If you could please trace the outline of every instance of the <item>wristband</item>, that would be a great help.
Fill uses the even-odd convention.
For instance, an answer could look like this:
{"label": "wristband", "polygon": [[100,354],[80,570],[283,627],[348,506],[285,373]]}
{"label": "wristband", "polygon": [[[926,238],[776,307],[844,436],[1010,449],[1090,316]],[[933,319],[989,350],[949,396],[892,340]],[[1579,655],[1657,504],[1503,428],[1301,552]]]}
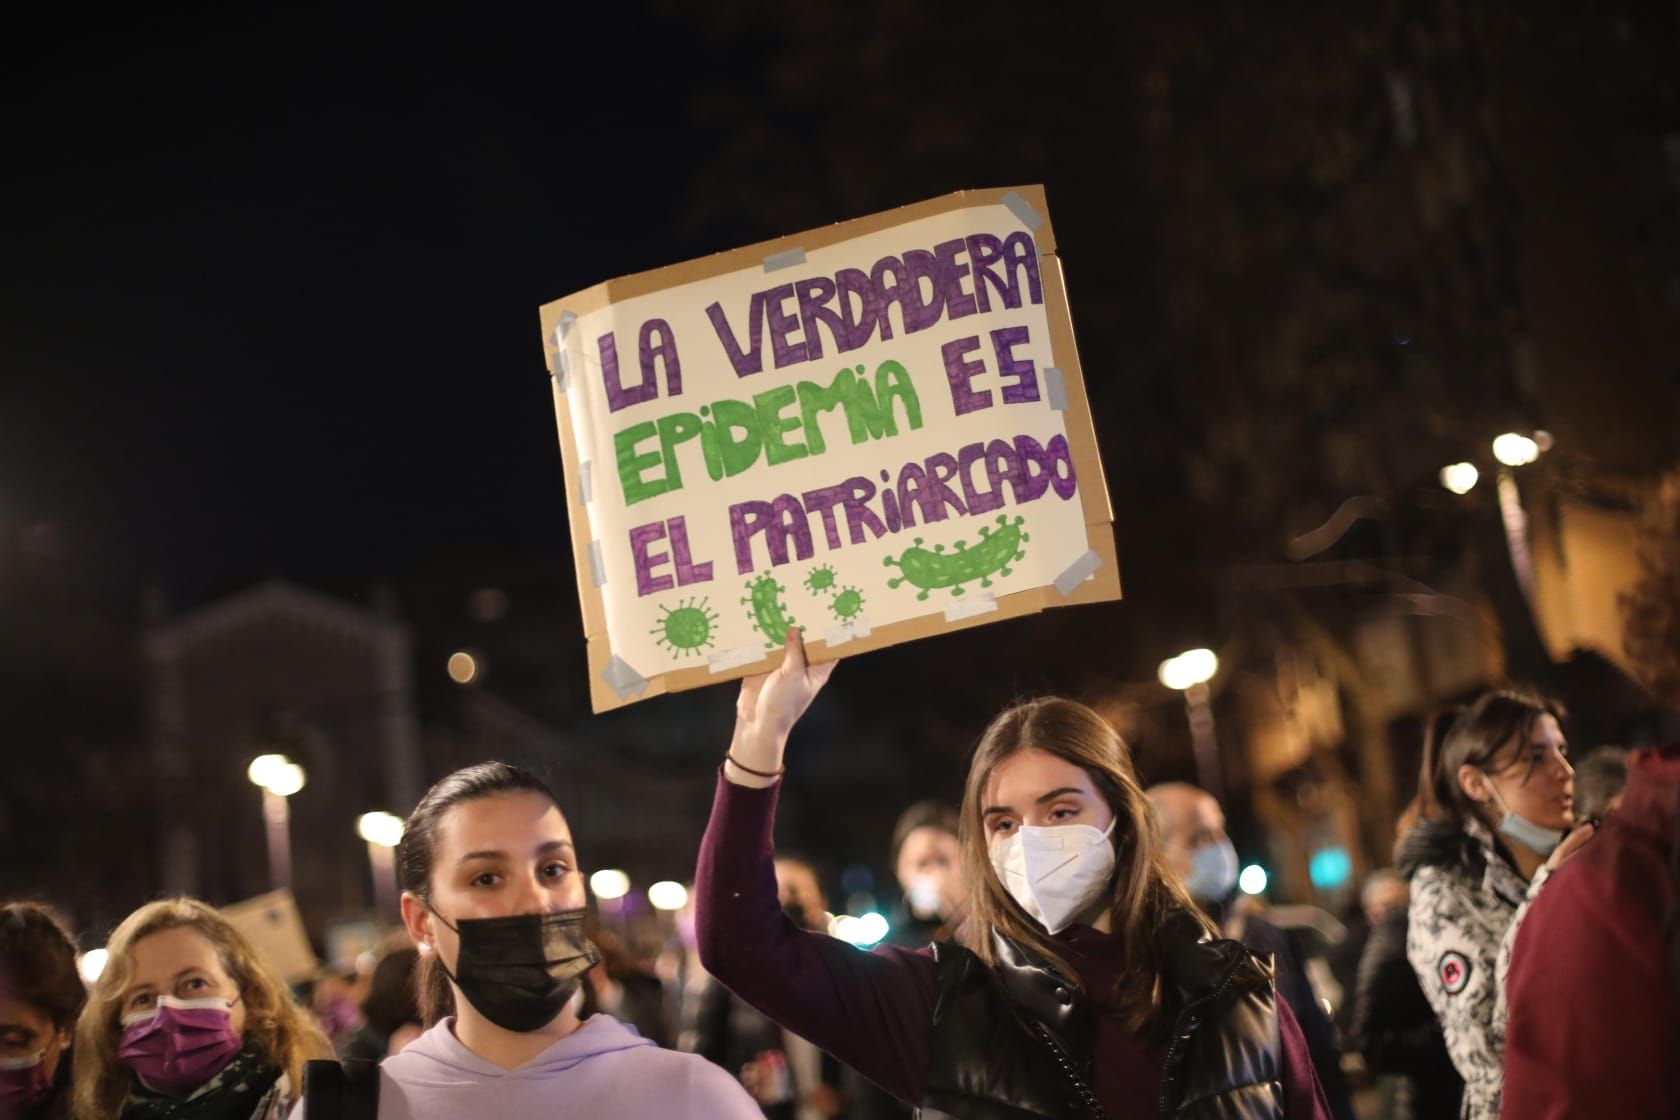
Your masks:
{"label": "wristband", "polygon": [[726,752],[726,760],[734,765],[743,772],[756,777],[768,779],[780,778],[785,772],[785,765],[772,772],[762,771],[746,766],[733,757],[732,753]]}

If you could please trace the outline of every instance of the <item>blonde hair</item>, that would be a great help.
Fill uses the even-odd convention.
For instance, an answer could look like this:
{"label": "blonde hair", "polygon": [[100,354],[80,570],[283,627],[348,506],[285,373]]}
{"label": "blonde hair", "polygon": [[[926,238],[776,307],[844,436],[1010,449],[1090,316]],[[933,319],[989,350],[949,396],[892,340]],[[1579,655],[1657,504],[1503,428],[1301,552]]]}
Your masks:
{"label": "blonde hair", "polygon": [[1024,749],[1038,749],[1082,768],[1115,814],[1116,869],[1109,900],[1112,931],[1124,958],[1112,996],[1116,1013],[1129,1031],[1148,1037],[1165,1029],[1161,1006],[1164,965],[1156,932],[1178,911],[1189,917],[1209,937],[1214,932],[1161,856],[1155,814],[1137,779],[1127,747],[1116,730],[1096,712],[1076,702],[1053,696],[1020,703],[999,714],[984,732],[973,755],[965,787],[958,832],[972,906],[965,941],[990,966],[998,962],[992,935],[999,932],[1084,985],[1041,927],[1008,894],[992,866],[982,816],[986,786],[997,766]]}
{"label": "blonde hair", "polygon": [[175,928],[193,928],[214,944],[223,967],[238,989],[245,1008],[244,1036],[247,1046],[254,1043],[266,1062],[281,1069],[295,1091],[301,1091],[304,1063],[311,1058],[332,1058],[332,1046],[292,997],[286,986],[263,965],[246,939],[215,909],[196,899],[182,897],[153,901],[134,912],[117,927],[107,943],[108,962],[92,988],[76,1027],[73,1100],[76,1116],[92,1118],[117,1117],[136,1082],[133,1073],[119,1058],[121,996],[134,976],[133,947],[148,936]]}

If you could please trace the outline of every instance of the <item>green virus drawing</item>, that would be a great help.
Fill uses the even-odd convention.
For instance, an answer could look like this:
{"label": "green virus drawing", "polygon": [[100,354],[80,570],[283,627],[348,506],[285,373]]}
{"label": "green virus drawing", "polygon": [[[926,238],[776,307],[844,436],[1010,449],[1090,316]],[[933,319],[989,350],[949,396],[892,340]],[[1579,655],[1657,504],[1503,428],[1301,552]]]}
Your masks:
{"label": "green virus drawing", "polygon": [[690,599],[674,608],[662,604],[662,614],[658,624],[649,632],[657,636],[657,645],[670,649],[673,659],[698,653],[714,644],[714,628],[719,616],[709,608],[709,599],[694,600]]}
{"label": "green virus drawing", "polygon": [[805,583],[806,588],[814,593],[825,593],[834,594],[836,587],[836,573],[830,565],[822,565],[815,568],[806,576]]}
{"label": "green virus drawing", "polygon": [[786,639],[788,630],[797,624],[794,619],[787,611],[781,597],[785,588],[770,575],[765,575],[748,582],[745,587],[749,594],[740,601],[749,607],[748,617],[755,627],[766,639],[766,646],[772,648],[781,645]]}
{"label": "green virus drawing", "polygon": [[913,546],[896,558],[886,557],[883,565],[899,568],[901,575],[888,580],[888,586],[893,589],[907,582],[919,589],[917,600],[927,600],[932,589],[949,588],[954,597],[965,593],[965,585],[978,581],[982,588],[991,587],[993,575],[1007,576],[1013,573],[1010,564],[1025,557],[1023,546],[1030,538],[1021,528],[1025,518],[998,515],[996,530],[989,526],[979,529],[981,539],[971,548],[962,539],[955,542],[955,552],[947,553],[944,545],[936,545],[932,550],[922,547],[922,537],[915,538]]}
{"label": "green virus drawing", "polygon": [[830,605],[830,609],[834,617],[842,621],[851,621],[857,618],[862,612],[865,600],[861,592],[857,588],[848,586],[839,589]]}

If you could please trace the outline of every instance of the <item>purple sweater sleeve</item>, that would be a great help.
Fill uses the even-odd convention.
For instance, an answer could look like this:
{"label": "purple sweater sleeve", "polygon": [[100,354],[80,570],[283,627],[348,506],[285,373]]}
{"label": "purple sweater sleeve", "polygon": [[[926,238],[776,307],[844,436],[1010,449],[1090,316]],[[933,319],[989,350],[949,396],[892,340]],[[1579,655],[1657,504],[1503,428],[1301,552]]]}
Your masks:
{"label": "purple sweater sleeve", "polygon": [[1294,1013],[1286,1001],[1280,995],[1276,1000],[1282,1056],[1282,1077],[1285,1094],[1285,1115],[1292,1120],[1332,1120],[1332,1113],[1323,1089],[1317,1077],[1308,1044]]}
{"label": "purple sweater sleeve", "polygon": [[800,929],[780,910],[773,867],[773,826],[779,786],[759,789],[735,785],[720,775],[711,817],[701,846],[696,876],[696,926],[702,965],[730,990],[784,1028],[818,1046],[907,1103],[920,1103],[928,1059],[928,1035],[935,995],[936,963],[930,952],[883,947],[867,953],[828,936]]}

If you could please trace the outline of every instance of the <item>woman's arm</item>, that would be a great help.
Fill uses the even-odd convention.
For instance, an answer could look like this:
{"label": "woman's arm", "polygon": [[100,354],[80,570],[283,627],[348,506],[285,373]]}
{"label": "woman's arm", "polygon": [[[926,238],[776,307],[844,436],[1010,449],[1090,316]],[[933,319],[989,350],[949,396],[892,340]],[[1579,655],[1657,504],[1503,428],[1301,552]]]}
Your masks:
{"label": "woman's arm", "polygon": [[1282,1054],[1282,1080],[1285,1093],[1285,1115],[1293,1120],[1331,1120],[1334,1116],[1317,1073],[1306,1038],[1289,1004],[1280,997],[1275,1003],[1279,1024],[1280,1047]]}
{"label": "woman's arm", "polygon": [[772,836],[779,781],[749,772],[772,774],[780,770],[788,734],[828,677],[833,665],[808,669],[797,630],[790,633],[783,663],[775,672],[743,681],[735,732],[718,786],[696,873],[697,936],[702,965],[732,991],[786,1029],[818,1046],[907,1102],[919,1103],[927,1060],[927,1037],[934,998],[935,963],[930,954],[889,948],[867,953],[823,934],[800,929],[780,909],[774,872]]}

